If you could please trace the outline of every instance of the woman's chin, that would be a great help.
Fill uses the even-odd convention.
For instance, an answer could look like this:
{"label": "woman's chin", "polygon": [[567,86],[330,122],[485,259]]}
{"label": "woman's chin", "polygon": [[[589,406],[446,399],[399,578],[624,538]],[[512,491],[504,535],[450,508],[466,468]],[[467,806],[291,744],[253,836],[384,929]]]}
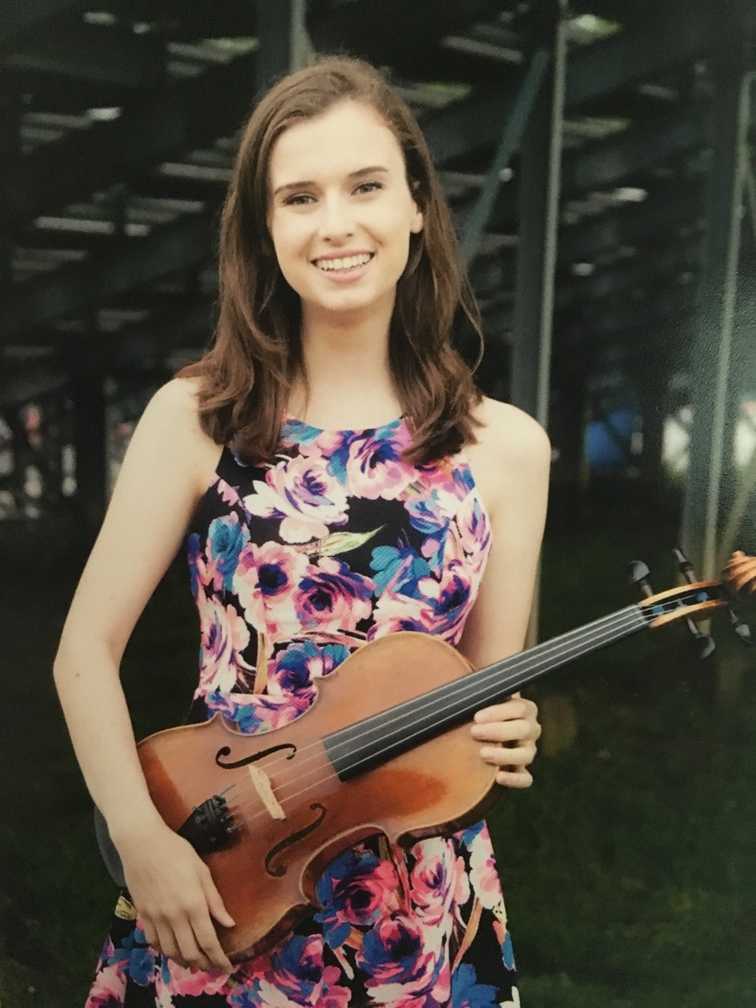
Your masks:
{"label": "woman's chin", "polygon": [[316,297],[310,291],[308,296],[302,298],[304,312],[312,317],[325,314],[339,314],[379,310],[389,295],[393,304],[393,292],[384,292],[377,295],[375,291],[355,288],[349,289],[335,290],[324,295],[319,291]]}

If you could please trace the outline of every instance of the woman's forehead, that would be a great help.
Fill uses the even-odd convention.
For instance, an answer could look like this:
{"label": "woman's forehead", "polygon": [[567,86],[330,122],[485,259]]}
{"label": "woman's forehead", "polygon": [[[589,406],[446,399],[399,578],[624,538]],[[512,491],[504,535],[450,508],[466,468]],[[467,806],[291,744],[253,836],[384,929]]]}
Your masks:
{"label": "woman's forehead", "polygon": [[402,167],[403,159],[401,149],[395,135],[376,112],[366,104],[349,101],[340,103],[321,115],[294,123],[278,137],[271,152],[269,168],[269,179],[271,190],[298,180],[327,181],[333,178],[345,178],[368,166],[383,166],[390,172]]}

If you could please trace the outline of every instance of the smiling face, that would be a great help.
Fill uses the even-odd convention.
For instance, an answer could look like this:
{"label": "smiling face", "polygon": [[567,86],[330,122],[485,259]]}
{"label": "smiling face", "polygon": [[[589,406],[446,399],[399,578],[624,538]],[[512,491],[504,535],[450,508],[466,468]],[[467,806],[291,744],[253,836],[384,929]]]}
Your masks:
{"label": "smiling face", "polygon": [[319,116],[290,125],[277,139],[271,151],[268,182],[268,224],[280,270],[301,299],[304,318],[342,312],[362,314],[382,306],[391,314],[397,283],[407,263],[410,233],[422,231],[423,219],[408,186],[403,154],[396,137],[370,105],[346,99]]}

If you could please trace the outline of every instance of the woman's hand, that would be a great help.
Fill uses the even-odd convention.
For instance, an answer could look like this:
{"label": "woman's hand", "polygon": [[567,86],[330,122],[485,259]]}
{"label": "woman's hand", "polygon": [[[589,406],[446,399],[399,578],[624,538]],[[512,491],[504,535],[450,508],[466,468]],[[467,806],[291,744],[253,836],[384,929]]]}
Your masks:
{"label": "woman's hand", "polygon": [[519,694],[515,694],[506,702],[481,709],[475,715],[471,732],[474,738],[487,744],[481,748],[481,756],[487,762],[501,768],[496,775],[496,783],[515,788],[527,788],[533,783],[533,778],[527,768],[536,756],[536,742],[541,734],[541,726],[537,719],[537,706],[533,701],[521,698]]}
{"label": "woman's hand", "polygon": [[184,966],[232,973],[233,967],[220,945],[212,918],[228,928],[234,924],[211,877],[210,871],[188,842],[160,821],[145,829],[130,829],[127,834],[114,839],[122,860],[127,887],[149,945]]}

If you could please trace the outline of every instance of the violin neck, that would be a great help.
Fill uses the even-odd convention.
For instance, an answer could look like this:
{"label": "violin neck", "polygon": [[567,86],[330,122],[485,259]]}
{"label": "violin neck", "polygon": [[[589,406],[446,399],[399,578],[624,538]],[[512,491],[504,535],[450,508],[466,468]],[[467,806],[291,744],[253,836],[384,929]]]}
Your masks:
{"label": "violin neck", "polygon": [[529,683],[555,669],[634,634],[648,625],[648,618],[637,604],[623,609],[473,672],[424,694],[328,735],[323,741],[330,759],[340,778],[345,780],[376,766],[467,720],[480,708],[500,701]]}

